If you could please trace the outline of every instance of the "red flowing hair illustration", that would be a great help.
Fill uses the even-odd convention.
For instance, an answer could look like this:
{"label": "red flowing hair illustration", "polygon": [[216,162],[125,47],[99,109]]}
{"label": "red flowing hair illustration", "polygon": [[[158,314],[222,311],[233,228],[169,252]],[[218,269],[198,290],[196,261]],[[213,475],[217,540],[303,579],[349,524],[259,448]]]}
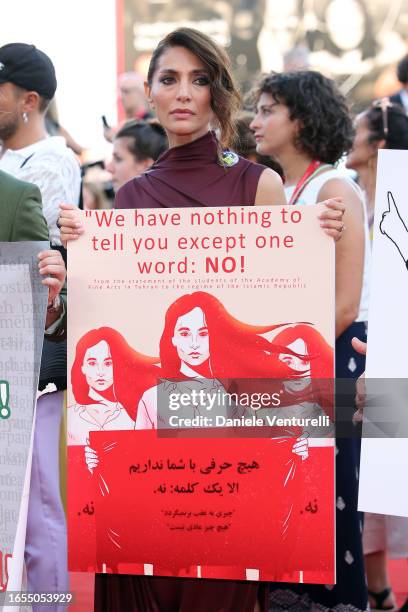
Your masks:
{"label": "red flowing hair illustration", "polygon": [[[273,342],[282,346],[287,347],[299,339],[305,343],[306,350],[304,355],[298,354],[298,358],[310,363],[310,387],[303,392],[302,401],[314,401],[320,405],[325,410],[329,417],[333,420],[334,399],[334,352],[332,347],[328,344],[319,331],[310,325],[300,324],[295,324],[287,327],[281,331],[273,338]],[[284,349],[283,354],[288,353]]]}
{"label": "red flowing hair illustration", "polygon": [[[301,359],[310,362],[310,378],[333,378],[334,360],[333,350],[320,333],[320,332],[310,325],[300,324],[294,324],[287,327],[281,331],[274,337],[273,342],[278,345],[285,347],[300,339],[304,341],[307,351],[305,355],[297,354]],[[284,349],[281,353],[287,353]]]}
{"label": "red flowing hair illustration", "polygon": [[[223,381],[229,380],[228,390],[255,391],[258,385],[251,379],[265,379],[270,381],[270,391],[278,390],[282,386],[280,381],[299,378],[303,375],[279,358],[283,353],[303,359],[307,356],[295,352],[287,347],[297,338],[303,338],[308,349],[307,359],[311,362],[311,378],[333,378],[333,351],[318,331],[309,323],[284,323],[260,326],[247,324],[233,317],[216,297],[206,292],[199,292],[183,295],[170,305],[166,313],[164,330],[160,342],[160,353],[162,373],[163,378],[180,378],[180,370],[181,362],[176,349],[173,345],[172,339],[178,318],[198,307],[203,311],[209,334],[210,357],[206,368],[196,368],[199,373],[207,377],[214,377]],[[321,393],[321,384],[318,392],[311,388],[303,396],[303,391],[295,395],[283,392],[280,396],[282,406],[298,401],[310,400],[312,396],[322,402],[327,412],[331,414],[332,404],[329,393]],[[261,335],[286,327],[271,341]],[[275,385],[271,379],[278,379]]]}
{"label": "red flowing hair illustration", "polygon": [[171,304],[166,313],[164,330],[160,342],[160,352],[162,375],[169,378],[178,378],[180,371],[180,359],[172,342],[177,319],[198,307],[203,311],[209,333],[210,359],[210,368],[213,375],[218,378],[228,377],[247,378],[292,378],[298,375],[278,358],[280,353],[297,354],[283,345],[271,342],[261,335],[288,325],[287,323],[259,326],[247,324],[233,317],[216,297],[206,292],[199,291],[194,293],[184,295]]}
{"label": "red flowing hair illustration", "polygon": [[85,354],[88,349],[102,341],[108,344],[113,366],[113,386],[105,392],[99,393],[119,402],[126,410],[131,418],[135,420],[139,400],[145,390],[157,384],[157,378],[161,376],[161,370],[156,364],[160,361],[155,357],[149,357],[134,350],[120,333],[111,327],[103,327],[91,330],[84,334],[77,343],[75,359],[71,371],[71,380],[73,394],[77,403],[82,404],[90,404],[96,402],[89,397],[89,386],[82,371]]}

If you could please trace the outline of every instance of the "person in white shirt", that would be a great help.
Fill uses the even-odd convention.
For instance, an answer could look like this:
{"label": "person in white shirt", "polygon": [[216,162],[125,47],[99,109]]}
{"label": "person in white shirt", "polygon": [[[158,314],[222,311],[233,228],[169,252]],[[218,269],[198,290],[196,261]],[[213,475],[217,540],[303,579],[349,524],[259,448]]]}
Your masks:
{"label": "person in white shirt", "polygon": [[[57,224],[59,205],[63,202],[78,205],[81,181],[79,164],[61,137],[48,137],[45,126],[45,114],[49,103],[54,96],[57,84],[54,67],[49,57],[32,45],[20,43],[11,43],[0,48],[0,169],[19,179],[33,183],[39,188],[42,198],[43,214],[47,222],[51,245],[61,249],[60,234]],[[57,392],[43,393],[38,399],[36,416],[25,553],[29,592],[65,592],[68,588],[66,525],[59,489],[59,434],[63,403],[63,391],[66,386],[66,347],[64,343],[52,344],[45,339],[42,361],[41,381],[56,384]],[[57,604],[45,607],[40,604],[33,604],[33,612],[56,612],[60,608]],[[65,301],[52,304],[62,321],[65,313]],[[57,373],[56,364],[60,367]]]}
{"label": "person in white shirt", "polygon": [[81,180],[79,164],[73,153],[66,145],[65,139],[60,136],[48,136],[45,124],[45,116],[48,105],[54,96],[57,84],[53,65],[47,56],[33,46],[16,43],[0,48],[0,90],[0,138],[2,146],[0,154],[0,169],[22,180],[36,184],[41,192],[43,204],[43,212],[49,228],[50,241],[52,245],[61,245],[60,234],[57,224],[60,202],[66,202],[72,204],[79,204]]}

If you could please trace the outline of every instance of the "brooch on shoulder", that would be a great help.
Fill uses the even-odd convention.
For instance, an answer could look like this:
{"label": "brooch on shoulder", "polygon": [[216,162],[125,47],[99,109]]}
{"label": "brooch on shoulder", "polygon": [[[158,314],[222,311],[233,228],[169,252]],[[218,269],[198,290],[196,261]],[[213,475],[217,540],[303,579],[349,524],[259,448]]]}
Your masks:
{"label": "brooch on shoulder", "polygon": [[218,162],[222,167],[229,168],[235,166],[239,161],[239,157],[236,153],[232,151],[227,149],[222,151],[218,158]]}

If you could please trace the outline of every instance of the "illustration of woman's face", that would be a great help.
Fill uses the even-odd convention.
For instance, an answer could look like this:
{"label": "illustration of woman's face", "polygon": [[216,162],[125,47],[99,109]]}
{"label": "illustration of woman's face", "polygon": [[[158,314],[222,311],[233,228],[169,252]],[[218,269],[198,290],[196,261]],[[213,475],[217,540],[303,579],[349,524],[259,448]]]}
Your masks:
{"label": "illustration of woman's face", "polygon": [[[289,380],[284,382],[285,389],[290,392],[297,392],[302,391],[308,387],[310,383],[311,370],[310,369],[310,361],[304,360],[297,356],[283,353],[279,355],[279,359],[290,367],[294,372],[298,374],[299,378]],[[302,355],[307,355],[307,347],[305,342],[302,338],[298,338],[287,346],[290,350]]]}
{"label": "illustration of woman's face", "polygon": [[196,307],[184,315],[178,318],[176,323],[172,343],[177,350],[177,354],[181,361],[192,367],[203,364],[210,357],[209,342],[209,335],[204,313],[201,308]]}
{"label": "illustration of woman's face", "polygon": [[104,391],[113,385],[113,366],[109,346],[106,341],[103,340],[95,345],[88,348],[85,354],[81,370],[85,377],[89,387],[97,391]]}

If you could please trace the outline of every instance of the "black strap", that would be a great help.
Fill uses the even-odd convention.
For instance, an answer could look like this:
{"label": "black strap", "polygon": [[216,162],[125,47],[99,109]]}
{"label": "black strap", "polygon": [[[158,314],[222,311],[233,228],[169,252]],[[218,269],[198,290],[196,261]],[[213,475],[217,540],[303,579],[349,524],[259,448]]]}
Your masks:
{"label": "black strap", "polygon": [[390,610],[394,610],[395,608],[394,606],[390,606],[384,607],[384,602],[390,595],[392,591],[390,587],[386,587],[382,592],[376,593],[368,589],[368,595],[375,600],[375,608],[379,610],[383,610],[385,611]]}
{"label": "black strap", "polygon": [[20,166],[20,169],[24,167],[29,160],[34,156],[35,152],[34,152],[26,158],[22,163]]}

